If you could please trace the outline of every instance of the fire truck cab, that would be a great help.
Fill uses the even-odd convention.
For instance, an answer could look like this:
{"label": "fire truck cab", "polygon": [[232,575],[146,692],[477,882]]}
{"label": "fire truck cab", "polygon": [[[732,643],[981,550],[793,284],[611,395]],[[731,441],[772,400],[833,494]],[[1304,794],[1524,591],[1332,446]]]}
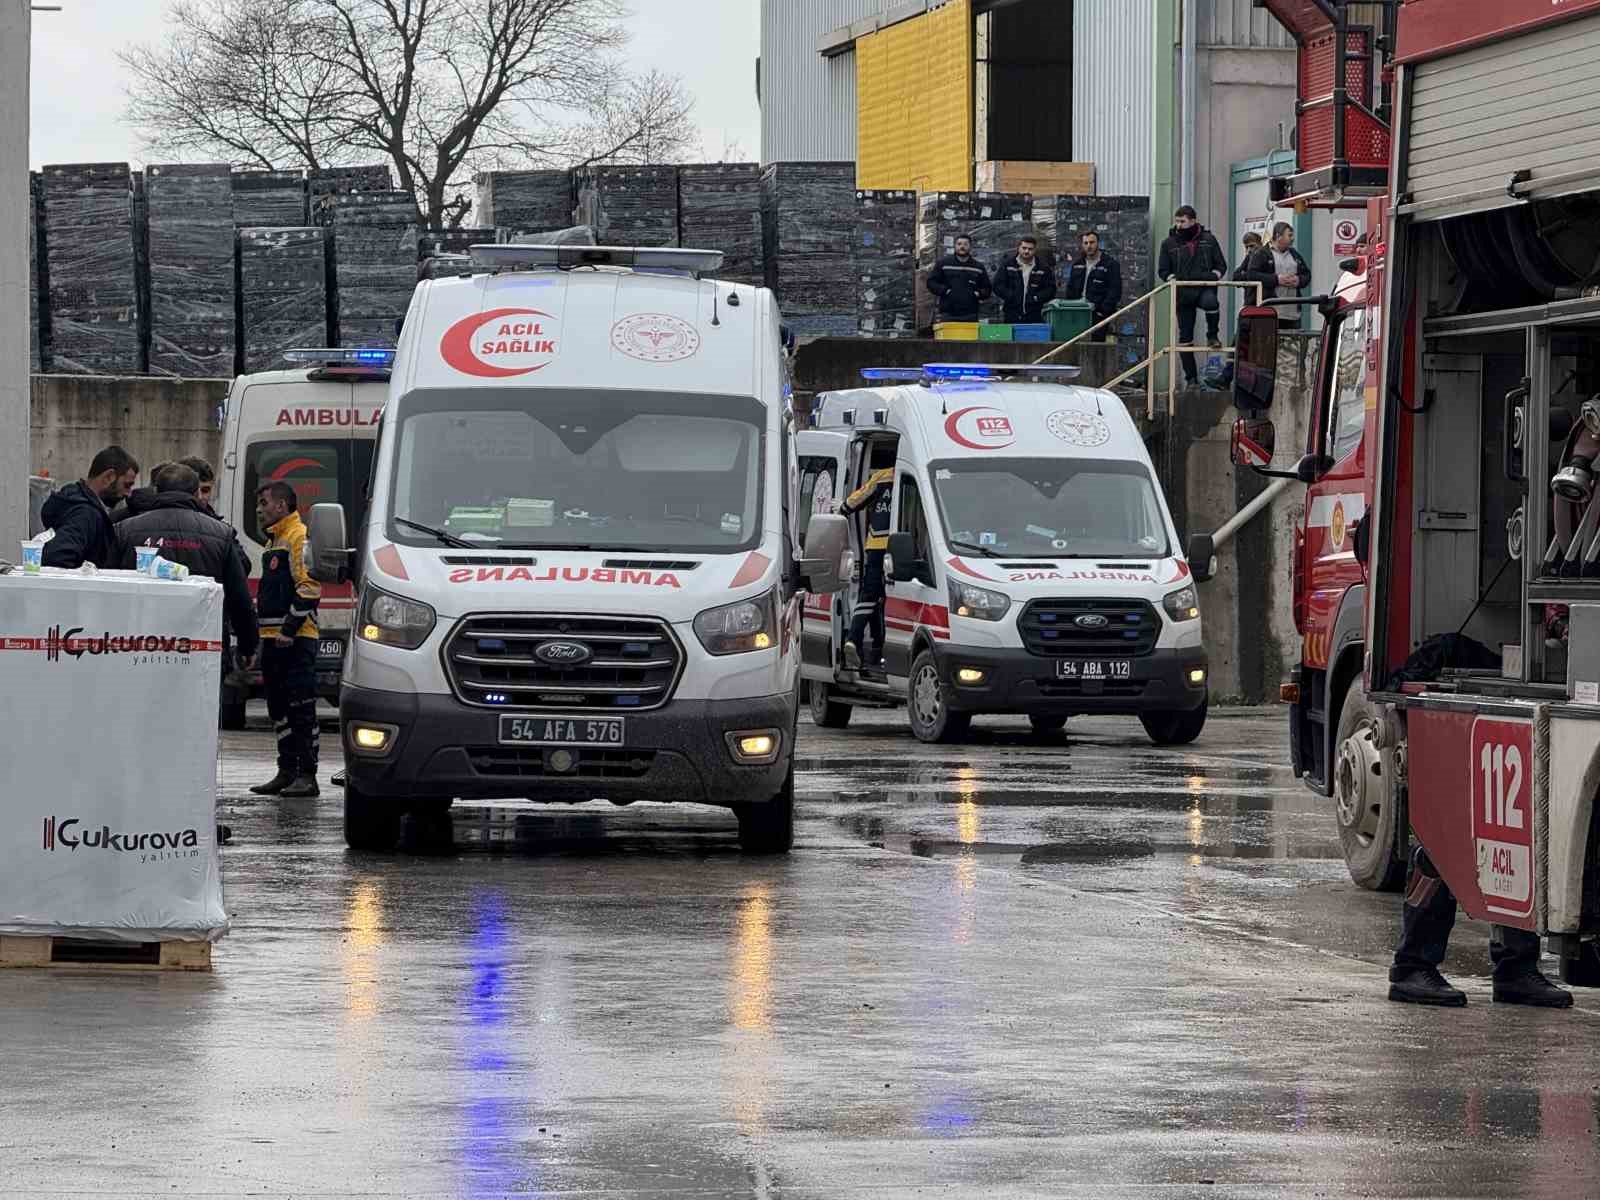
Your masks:
{"label": "fire truck cab", "polygon": [[[1545,0],[1407,0],[1374,46],[1393,46],[1393,62],[1381,64],[1386,101],[1375,110],[1302,93],[1302,173],[1285,186],[1284,204],[1367,205],[1374,240],[1349,275],[1355,286],[1321,304],[1325,327],[1311,391],[1310,433],[1295,463],[1275,463],[1271,413],[1283,375],[1273,310],[1245,310],[1237,349],[1235,463],[1305,482],[1308,491],[1294,549],[1294,614],[1303,652],[1286,685],[1294,766],[1312,788],[1330,797],[1352,877],[1366,888],[1397,888],[1413,831],[1471,916],[1550,935],[1568,982],[1600,983],[1600,820],[1600,492],[1594,487],[1600,448],[1600,137],[1588,99],[1600,75],[1600,0],[1576,0],[1553,9]],[[1323,0],[1267,0],[1301,45],[1303,89],[1330,55],[1339,78],[1352,79],[1343,56],[1361,43],[1350,5]],[[1374,119],[1390,158],[1379,179],[1337,153],[1355,144]],[[1307,117],[1337,109],[1339,138],[1307,142]]]}

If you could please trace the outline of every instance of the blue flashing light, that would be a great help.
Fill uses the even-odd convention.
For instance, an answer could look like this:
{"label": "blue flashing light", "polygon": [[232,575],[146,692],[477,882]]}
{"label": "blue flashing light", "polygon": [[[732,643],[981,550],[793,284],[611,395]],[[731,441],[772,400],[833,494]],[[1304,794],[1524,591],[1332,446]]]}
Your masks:
{"label": "blue flashing light", "polygon": [[924,369],[918,368],[873,367],[860,369],[862,378],[869,381],[910,382],[920,382],[924,377]]}
{"label": "blue flashing light", "polygon": [[283,351],[283,358],[288,362],[318,365],[350,365],[391,368],[397,352],[390,348],[296,348]]}
{"label": "blue flashing light", "polygon": [[927,364],[922,370],[922,377],[932,380],[991,380],[999,377],[993,368],[985,365],[953,364]]}

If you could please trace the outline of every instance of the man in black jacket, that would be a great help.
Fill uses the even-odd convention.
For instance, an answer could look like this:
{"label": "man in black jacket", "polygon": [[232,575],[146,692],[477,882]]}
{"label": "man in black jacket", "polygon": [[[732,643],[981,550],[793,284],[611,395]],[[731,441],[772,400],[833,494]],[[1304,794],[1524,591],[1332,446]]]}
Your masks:
{"label": "man in black jacket", "polygon": [[[1174,279],[1185,282],[1214,282],[1225,278],[1227,265],[1216,237],[1198,223],[1196,209],[1185,204],[1176,211],[1174,225],[1161,247],[1157,274],[1164,281]],[[1217,288],[1212,287],[1182,287],[1177,290],[1178,336],[1180,345],[1193,345],[1198,310],[1206,312],[1207,338],[1210,347],[1220,348],[1220,306]],[[1186,379],[1191,386],[1198,382],[1198,368],[1193,353],[1179,354]]]}
{"label": "man in black jacket", "polygon": [[209,577],[223,586],[226,618],[237,639],[240,658],[247,661],[256,653],[258,641],[253,604],[247,585],[245,566],[232,528],[207,512],[197,496],[200,481],[195,471],[181,464],[168,464],[157,473],[153,482],[157,494],[153,508],[123,521],[116,526],[118,564],[123,570],[135,567],[137,546],[157,546],[162,558],[185,565],[194,575]]}
{"label": "man in black jacket", "polygon": [[930,273],[927,282],[928,291],[939,299],[939,316],[946,321],[978,321],[982,302],[994,293],[988,272],[972,254],[972,242],[968,235],[960,235],[954,241],[954,254],[941,259]]}
{"label": "man in black jacket", "polygon": [[43,546],[42,561],[44,566],[75,569],[87,561],[100,568],[115,566],[116,546],[110,511],[134,485],[139,472],[139,465],[126,450],[113,444],[96,453],[85,478],[58,491],[44,501],[41,514],[43,524],[54,531],[54,536]]}
{"label": "man in black jacket", "polygon": [[[1293,247],[1294,235],[1293,225],[1279,221],[1274,228],[1272,242],[1263,246],[1252,255],[1243,273],[1246,280],[1262,283],[1262,299],[1300,296],[1311,283],[1311,271],[1304,259]],[[1278,314],[1280,326],[1297,326],[1300,322],[1300,308],[1296,306],[1279,306]]]}
{"label": "man in black jacket", "polygon": [[1056,296],[1057,282],[1053,271],[1037,257],[1037,240],[1030,235],[1020,239],[1016,255],[1005,262],[996,273],[993,284],[994,293],[1002,303],[1005,323],[1039,323],[1044,320],[1043,309]]}
{"label": "man in black jacket", "polygon": [[[1123,287],[1120,266],[1114,258],[1101,252],[1099,236],[1094,230],[1081,234],[1082,253],[1072,266],[1067,285],[1067,299],[1087,300],[1094,305],[1094,322],[1098,323],[1118,311],[1121,305]],[[1095,333],[1090,340],[1105,341],[1110,330],[1102,329]]]}

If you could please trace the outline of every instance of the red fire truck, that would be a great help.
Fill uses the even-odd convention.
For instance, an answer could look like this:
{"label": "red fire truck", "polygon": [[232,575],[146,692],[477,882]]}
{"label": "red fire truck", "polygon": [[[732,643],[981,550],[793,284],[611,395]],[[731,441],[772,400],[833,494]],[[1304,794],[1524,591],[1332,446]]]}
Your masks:
{"label": "red fire truck", "polygon": [[1242,314],[1235,384],[1234,462],[1305,483],[1304,518],[1294,540],[1293,604],[1303,652],[1287,683],[1294,768],[1314,790],[1331,797],[1351,877],[1374,890],[1399,887],[1413,831],[1467,911],[1478,918],[1548,934],[1570,982],[1598,981],[1594,936],[1600,927],[1600,517],[1600,126],[1592,107],[1600,76],[1600,0],[1406,0],[1398,4],[1257,0],[1295,34],[1300,54],[1299,171],[1276,189],[1284,206],[1366,207],[1373,241],[1320,309],[1325,321],[1303,454],[1288,471],[1273,469],[1273,415],[1284,416],[1275,309]]}

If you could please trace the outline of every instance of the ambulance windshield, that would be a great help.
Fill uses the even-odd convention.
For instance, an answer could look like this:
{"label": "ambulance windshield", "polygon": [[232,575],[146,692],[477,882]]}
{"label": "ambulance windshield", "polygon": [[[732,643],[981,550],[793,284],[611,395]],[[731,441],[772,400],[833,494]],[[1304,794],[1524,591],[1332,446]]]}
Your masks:
{"label": "ambulance windshield", "polygon": [[415,393],[401,402],[391,516],[411,523],[409,528],[391,520],[390,537],[404,544],[430,544],[417,525],[444,532],[452,542],[505,548],[704,552],[731,552],[752,547],[759,538],[763,407],[753,399],[644,392],[507,389],[493,392]]}
{"label": "ambulance windshield", "polygon": [[949,539],[1011,558],[1138,558],[1166,557],[1170,548],[1161,503],[1148,469],[1138,463],[1060,458],[1027,459],[986,457],[932,463],[936,497]]}

